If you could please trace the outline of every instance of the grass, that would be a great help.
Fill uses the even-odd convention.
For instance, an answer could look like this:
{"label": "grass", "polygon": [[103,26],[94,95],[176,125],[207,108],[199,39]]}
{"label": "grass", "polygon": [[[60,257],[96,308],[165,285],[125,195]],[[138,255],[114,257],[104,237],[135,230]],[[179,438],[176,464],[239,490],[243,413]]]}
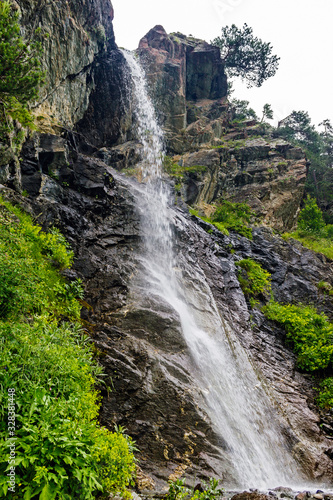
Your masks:
{"label": "grass", "polygon": [[[88,500],[95,498],[97,492],[102,494],[115,493],[128,496],[127,489],[135,467],[132,441],[120,432],[112,433],[98,425],[100,398],[96,385],[102,376],[101,368],[94,360],[90,340],[81,328],[79,299],[83,297],[83,287],[79,279],[68,284],[58,271],[71,266],[74,256],[64,237],[55,229],[46,234],[27,214],[0,199],[0,345],[1,353],[0,376],[1,385],[0,406],[0,497],[10,494],[12,499],[53,499],[66,500],[72,498]],[[15,489],[8,482],[8,475],[15,470]],[[13,422],[12,410],[15,414],[15,426]],[[11,458],[8,452],[14,450]]]}
{"label": "grass", "polygon": [[190,213],[215,226],[221,233],[228,235],[230,230],[234,231],[243,236],[252,239],[252,230],[249,224],[253,216],[255,215],[247,204],[243,203],[236,203],[222,200],[216,205],[214,213],[209,217],[200,216],[198,210],[190,209]]}
{"label": "grass", "polygon": [[281,236],[286,240],[292,238],[297,240],[303,244],[303,246],[315,252],[320,253],[333,260],[333,240],[330,238],[323,237],[313,234],[307,233],[304,231],[299,229],[294,232],[290,233],[285,233]]}
{"label": "grass", "polygon": [[191,166],[185,167],[187,166],[182,166],[175,162],[174,162],[172,158],[168,156],[164,156],[163,161],[163,168],[165,172],[175,179],[179,184],[184,178],[185,174],[195,172],[199,173],[203,173],[207,171],[207,167],[198,165]]}

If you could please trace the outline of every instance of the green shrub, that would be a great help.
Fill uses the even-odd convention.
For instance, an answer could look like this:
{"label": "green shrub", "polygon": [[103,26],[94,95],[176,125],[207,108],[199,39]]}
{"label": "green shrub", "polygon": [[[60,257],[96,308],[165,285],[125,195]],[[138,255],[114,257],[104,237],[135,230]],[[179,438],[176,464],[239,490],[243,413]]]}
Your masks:
{"label": "green shrub", "polygon": [[324,379],[319,385],[319,394],[316,401],[318,405],[322,408],[326,409],[333,408],[333,377],[331,377]]}
{"label": "green shrub", "polygon": [[320,234],[323,229],[325,225],[322,212],[317,205],[316,200],[312,198],[308,195],[305,203],[305,207],[301,210],[299,215],[297,224],[298,228],[309,233]]}
{"label": "green shrub", "polygon": [[255,214],[247,204],[243,203],[235,203],[227,201],[221,201],[216,207],[216,209],[212,217],[208,218],[200,215],[198,211],[190,208],[190,213],[215,226],[221,233],[228,235],[230,230],[234,231],[252,240],[252,230],[248,225]]}
{"label": "green shrub", "polygon": [[299,368],[312,372],[319,370],[327,369],[333,363],[333,324],[328,321],[327,317],[323,314],[318,314],[316,310],[308,306],[287,304],[287,305],[280,304],[274,301],[270,301],[263,309],[266,316],[270,319],[278,322],[284,326],[287,334],[287,338],[291,343],[297,355],[297,361]]}
{"label": "green shrub", "polygon": [[254,214],[250,207],[244,203],[235,203],[227,201],[221,201],[218,205],[214,214],[211,221],[215,224],[218,223],[222,224],[224,228],[234,231],[252,240],[252,229],[248,226]]}
{"label": "green shrub", "polygon": [[[92,500],[98,492],[127,495],[126,489],[130,482],[134,469],[133,443],[128,437],[99,428],[97,420],[100,402],[100,396],[95,386],[102,376],[101,369],[94,360],[90,339],[83,332],[79,320],[81,306],[77,299],[83,297],[83,288],[80,279],[68,284],[59,273],[59,269],[71,265],[73,254],[63,236],[56,229],[50,233],[43,233],[40,227],[33,224],[30,217],[0,199],[0,343],[1,353],[0,376],[1,385],[0,402],[0,498],[8,493],[9,445],[15,443],[15,459],[16,489],[12,499],[69,500],[74,497],[80,500]],[[15,395],[16,428],[14,436],[8,435],[8,394],[14,391]]]}
{"label": "green shrub", "polygon": [[164,171],[170,175],[171,177],[175,179],[178,184],[182,182],[186,173],[197,172],[199,173],[207,171],[207,167],[199,165],[189,166],[183,166],[173,161],[171,157],[165,155],[163,159],[163,167]]}
{"label": "green shrub", "polygon": [[241,268],[238,278],[242,289],[245,295],[249,297],[256,297],[260,294],[265,293],[269,293],[271,289],[271,279],[270,281],[271,274],[267,271],[262,268],[260,264],[249,258],[236,262],[236,265]]}
{"label": "green shrub", "polygon": [[286,240],[290,238],[293,238],[301,242],[303,246],[318,253],[321,253],[333,261],[333,240],[317,235],[309,233],[299,230],[292,233],[284,233],[282,237]]}
{"label": "green shrub", "polygon": [[201,487],[203,491],[196,490],[185,486],[185,479],[179,479],[175,481],[169,481],[169,490],[167,495],[166,500],[181,500],[186,498],[190,500],[213,500],[217,497],[222,496],[223,492],[223,489],[219,488],[219,481],[214,478],[210,478],[208,483],[201,481]]}

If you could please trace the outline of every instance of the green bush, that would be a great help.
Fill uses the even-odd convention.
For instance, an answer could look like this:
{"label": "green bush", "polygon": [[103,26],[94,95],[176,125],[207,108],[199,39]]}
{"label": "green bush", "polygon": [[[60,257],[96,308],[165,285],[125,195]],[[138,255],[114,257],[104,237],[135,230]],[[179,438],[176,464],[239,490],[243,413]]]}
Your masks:
{"label": "green bush", "polygon": [[317,404],[322,408],[326,409],[333,408],[333,377],[331,377],[324,379],[319,385],[319,394],[317,398]]}
{"label": "green bush", "polygon": [[238,278],[242,289],[245,295],[249,297],[256,297],[263,293],[269,293],[271,289],[271,274],[267,271],[262,268],[260,264],[249,258],[236,262],[236,265],[241,268]]}
{"label": "green bush", "polygon": [[322,212],[317,205],[316,200],[312,198],[308,195],[305,203],[305,207],[301,210],[299,215],[297,224],[298,228],[309,233],[320,234],[325,226]]}
{"label": "green bush", "polygon": [[163,168],[166,173],[176,180],[176,182],[181,183],[183,180],[186,173],[196,172],[201,173],[207,171],[207,167],[199,165],[189,166],[184,166],[177,164],[179,163],[174,162],[172,158],[166,155],[163,158]]}
{"label": "green bush", "polygon": [[252,240],[252,229],[248,226],[254,214],[250,207],[244,203],[235,203],[227,201],[221,201],[218,205],[212,219],[213,224],[219,223],[223,225],[226,229],[234,231]]}
{"label": "green bush", "polygon": [[291,343],[297,355],[297,361],[299,368],[312,372],[325,369],[332,365],[333,359],[333,324],[328,321],[327,317],[323,314],[318,314],[316,310],[308,306],[287,304],[287,305],[280,304],[274,301],[270,301],[263,309],[266,316],[270,319],[278,322],[284,326],[287,334],[287,338]]}
{"label": "green bush", "polygon": [[235,203],[227,201],[220,201],[212,217],[208,218],[200,215],[198,211],[190,208],[190,213],[215,226],[221,233],[228,235],[230,230],[234,231],[252,240],[252,230],[248,225],[255,214],[247,204],[243,203]]}
{"label": "green bush", "polygon": [[321,253],[333,261],[333,240],[326,237],[305,232],[301,230],[298,230],[292,233],[284,233],[282,237],[286,240],[290,238],[293,238],[301,242],[303,246],[318,253]]}
{"label": "green bush", "polygon": [[219,481],[214,478],[210,478],[208,483],[201,481],[201,485],[202,491],[197,489],[187,488],[185,485],[185,479],[179,479],[175,481],[169,481],[169,490],[167,495],[166,500],[182,500],[186,498],[190,500],[212,500],[223,495],[223,489],[219,488]]}
{"label": "green bush", "polygon": [[[101,369],[94,360],[90,339],[83,333],[79,320],[81,306],[77,299],[83,297],[83,288],[80,279],[68,284],[59,273],[59,269],[70,265],[74,255],[57,229],[48,234],[32,223],[31,218],[9,204],[0,200],[0,342],[1,354],[0,377],[1,384],[0,403],[0,498],[8,493],[9,444],[15,444],[15,462],[16,486],[15,493],[10,492],[13,499],[68,500],[74,497],[80,500],[93,500],[97,492],[127,495],[126,490],[131,481],[135,466],[132,441],[124,435],[113,433],[99,427],[97,421],[100,402],[100,396],[95,386],[102,376]],[[15,395],[16,428],[14,436],[8,435],[8,395],[14,391]]]}

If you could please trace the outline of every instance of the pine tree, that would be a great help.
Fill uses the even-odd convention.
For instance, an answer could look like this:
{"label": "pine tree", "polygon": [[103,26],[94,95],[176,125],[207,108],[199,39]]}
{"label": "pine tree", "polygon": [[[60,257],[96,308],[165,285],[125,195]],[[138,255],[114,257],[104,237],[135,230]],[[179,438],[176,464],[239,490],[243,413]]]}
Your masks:
{"label": "pine tree", "polygon": [[18,22],[19,14],[13,7],[9,0],[0,0],[0,100],[1,140],[10,130],[10,118],[18,121],[25,126],[31,125],[32,121],[32,117],[28,109],[28,103],[37,98],[40,84],[44,78],[44,74],[41,69],[40,57],[42,52],[42,45],[38,37],[40,30],[36,30],[27,40],[23,40],[20,31],[20,27]]}
{"label": "pine tree", "polygon": [[227,73],[229,77],[240,77],[247,82],[248,87],[256,86],[260,87],[265,80],[276,74],[280,58],[272,54],[272,47],[270,43],[263,42],[260,38],[254,37],[252,28],[245,23],[243,28],[239,29],[236,25],[222,27],[221,36],[214,39],[211,43],[219,47],[221,51],[221,57],[224,62]]}

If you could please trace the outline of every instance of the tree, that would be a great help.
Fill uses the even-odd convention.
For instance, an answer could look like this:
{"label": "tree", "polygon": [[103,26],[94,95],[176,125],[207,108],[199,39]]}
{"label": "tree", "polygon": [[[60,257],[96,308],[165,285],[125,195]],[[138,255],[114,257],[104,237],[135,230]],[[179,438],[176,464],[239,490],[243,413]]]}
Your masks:
{"label": "tree", "polygon": [[316,154],[320,153],[322,145],[320,135],[315,129],[314,125],[311,124],[311,119],[307,111],[292,111],[291,114],[279,122],[277,131],[275,135],[282,137],[293,142],[296,142],[304,148],[313,153]]}
{"label": "tree", "polygon": [[298,220],[298,228],[304,231],[311,233],[318,234],[322,231],[325,226],[325,223],[323,219],[323,215],[321,210],[317,205],[316,200],[312,198],[308,195],[305,203],[305,207],[301,211]]}
{"label": "tree", "polygon": [[273,119],[273,111],[270,104],[266,103],[263,108],[262,114],[261,123],[263,122],[265,118],[270,120]]}
{"label": "tree", "polygon": [[9,0],[0,0],[0,116],[2,127],[1,136],[5,132],[10,130],[9,117],[18,121],[25,126],[31,124],[32,118],[27,106],[30,101],[37,98],[39,89],[39,84],[42,82],[44,75],[41,69],[40,57],[42,52],[42,46],[41,41],[37,39],[38,34],[41,30],[35,30],[25,42],[20,33],[20,27],[18,22],[19,12],[15,11]]}
{"label": "tree", "polygon": [[278,68],[280,58],[272,54],[272,47],[270,43],[263,42],[261,39],[253,36],[253,30],[245,23],[241,30],[235,25],[223,27],[221,36],[214,39],[211,43],[221,49],[221,57],[224,62],[227,72],[230,77],[240,77],[247,82],[248,87],[256,86],[260,87],[265,80],[275,75]]}
{"label": "tree", "polygon": [[232,99],[230,102],[232,106],[232,108],[234,112],[234,119],[237,120],[243,120],[250,119],[257,120],[258,118],[255,112],[252,108],[249,108],[249,101],[245,100]]}

